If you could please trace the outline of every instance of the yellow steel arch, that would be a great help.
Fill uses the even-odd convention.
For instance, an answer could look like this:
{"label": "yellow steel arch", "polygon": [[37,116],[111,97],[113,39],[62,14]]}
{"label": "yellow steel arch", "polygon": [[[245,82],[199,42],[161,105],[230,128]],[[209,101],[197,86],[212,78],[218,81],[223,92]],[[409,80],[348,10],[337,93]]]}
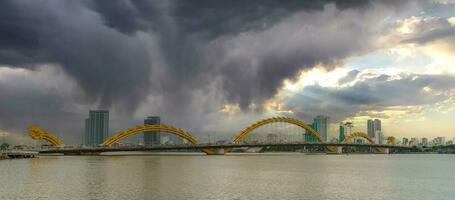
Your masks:
{"label": "yellow steel arch", "polygon": [[[374,144],[375,143],[366,133],[360,132],[355,132],[346,137],[345,140],[341,143],[346,143],[353,139],[353,138],[358,137],[365,138],[370,144]],[[373,148],[375,153],[379,153],[383,154],[387,152],[385,148],[384,148],[374,147],[376,148]]]}
{"label": "yellow steel arch", "polygon": [[374,144],[374,142],[366,133],[360,132],[355,132],[351,134],[346,137],[342,142],[342,143],[346,143],[353,139],[353,138],[357,137],[361,137],[366,139],[370,144]]}
{"label": "yellow steel arch", "polygon": [[57,137],[47,132],[43,129],[35,125],[32,125],[29,129],[28,131],[31,138],[35,140],[45,140],[57,147],[63,147],[64,145]]}
{"label": "yellow steel arch", "polygon": [[[100,145],[103,146],[109,146],[116,143],[121,140],[127,137],[134,135],[138,133],[149,131],[155,131],[164,132],[176,135],[185,139],[191,143],[192,144],[198,144],[198,143],[197,139],[193,137],[190,133],[178,128],[177,128],[163,124],[157,124],[153,125],[141,125],[121,131],[109,138],[104,142]],[[214,153],[214,151],[210,149],[203,149],[201,150],[209,155],[215,154]]]}
{"label": "yellow steel arch", "polygon": [[257,122],[251,125],[240,132],[233,138],[232,143],[237,143],[244,137],[256,129],[260,127],[268,124],[282,122],[296,125],[303,128],[309,132],[314,136],[315,136],[320,143],[324,143],[324,142],[319,134],[313,129],[305,123],[296,119],[292,118],[284,117],[271,117],[273,118],[268,118]]}
{"label": "yellow steel arch", "polygon": [[176,135],[185,139],[191,143],[193,144],[197,144],[198,143],[196,139],[189,133],[183,130],[170,126],[163,124],[158,124],[154,125],[141,125],[121,131],[109,138],[104,142],[100,145],[103,146],[109,146],[125,138],[135,134],[147,131],[155,131],[164,132]]}

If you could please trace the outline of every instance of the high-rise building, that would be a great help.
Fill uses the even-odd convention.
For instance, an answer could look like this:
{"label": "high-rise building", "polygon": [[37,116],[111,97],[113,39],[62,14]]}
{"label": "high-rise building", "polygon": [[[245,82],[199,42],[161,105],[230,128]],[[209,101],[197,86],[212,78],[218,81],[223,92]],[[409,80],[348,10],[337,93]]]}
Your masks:
{"label": "high-rise building", "polygon": [[409,139],[407,138],[403,138],[402,141],[402,145],[407,146],[409,143]]}
{"label": "high-rise building", "polygon": [[419,139],[415,137],[414,137],[410,139],[409,145],[412,146],[417,146],[419,143]]}
{"label": "high-rise building", "polygon": [[367,122],[367,133],[370,138],[374,138],[375,136],[374,121],[372,119],[368,119]]}
{"label": "high-rise building", "polygon": [[433,139],[433,141],[434,145],[445,145],[445,137],[437,137]]}
{"label": "high-rise building", "polygon": [[340,143],[344,141],[345,137],[345,128],[343,123],[340,123],[339,130],[339,141]]}
{"label": "high-rise building", "polygon": [[373,138],[376,142],[378,144],[383,144],[384,139],[382,131],[378,130],[376,130],[374,136],[374,138]]}
{"label": "high-rise building", "polygon": [[428,139],[424,137],[424,138],[421,139],[421,142],[422,146],[427,146],[428,144]]}
{"label": "high-rise building", "polygon": [[316,126],[317,131],[320,135],[322,138],[324,142],[329,142],[329,136],[328,138],[329,130],[330,119],[328,116],[324,116],[320,115],[315,118],[314,117],[314,122]]}
{"label": "high-rise building", "polygon": [[377,143],[381,144],[382,140],[383,140],[382,135],[381,120],[377,119],[370,119],[368,120],[367,121],[367,133],[370,138],[374,138],[377,142]]}
{"label": "high-rise building", "polygon": [[89,112],[89,116],[85,121],[85,131],[84,144],[87,146],[96,146],[102,143],[108,138],[109,132],[109,111],[105,110],[90,110]]}
{"label": "high-rise building", "polygon": [[[143,137],[144,145],[149,146],[156,145],[160,145],[161,141],[161,135],[159,132],[155,131],[148,131],[143,133],[144,135]],[[145,119],[144,120],[144,124],[147,125],[155,125],[160,124],[160,117],[158,116],[150,116]]]}
{"label": "high-rise building", "polygon": [[381,126],[381,120],[377,119],[374,119],[374,127],[375,131],[382,131]]}
{"label": "high-rise building", "polygon": [[[307,130],[305,130],[305,139],[304,137],[305,142],[313,143],[318,142],[317,138]],[[318,129],[315,122],[311,123],[313,124],[309,124],[307,125],[311,127],[311,128],[317,132],[318,132]]]}

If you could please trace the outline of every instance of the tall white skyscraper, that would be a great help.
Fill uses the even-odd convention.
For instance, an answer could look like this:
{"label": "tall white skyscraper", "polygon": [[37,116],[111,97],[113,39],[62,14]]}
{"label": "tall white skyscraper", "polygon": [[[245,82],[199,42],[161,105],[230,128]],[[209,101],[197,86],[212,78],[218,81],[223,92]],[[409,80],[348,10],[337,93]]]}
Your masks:
{"label": "tall white skyscraper", "polygon": [[329,135],[329,129],[330,119],[328,116],[324,116],[320,115],[315,118],[314,117],[314,122],[316,126],[317,131],[320,135],[322,138],[324,142],[329,142],[328,133]]}
{"label": "tall white skyscraper", "polygon": [[377,131],[382,131],[381,126],[381,120],[377,119],[374,119],[374,129],[375,133]]}
{"label": "tall white skyscraper", "polygon": [[370,118],[367,122],[367,133],[370,138],[374,138],[375,136],[374,121],[371,119]]}
{"label": "tall white skyscraper", "polygon": [[382,135],[381,120],[377,119],[371,119],[367,120],[367,131],[368,135],[370,138],[374,138],[377,142],[377,143],[381,144],[383,139],[382,140]]}

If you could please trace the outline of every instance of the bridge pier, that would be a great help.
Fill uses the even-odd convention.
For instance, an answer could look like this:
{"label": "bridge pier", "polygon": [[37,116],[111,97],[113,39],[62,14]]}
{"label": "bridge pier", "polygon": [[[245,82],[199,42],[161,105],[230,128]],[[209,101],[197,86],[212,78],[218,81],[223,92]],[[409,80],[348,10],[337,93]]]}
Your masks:
{"label": "bridge pier", "polygon": [[337,146],[337,150],[336,153],[338,154],[342,154],[343,152],[343,147],[341,146]]}
{"label": "bridge pier", "polygon": [[390,149],[388,148],[374,148],[374,153],[377,154],[388,154],[390,153]]}
{"label": "bridge pier", "polygon": [[341,146],[328,146],[325,148],[325,152],[328,154],[342,154],[343,152],[343,147]]}

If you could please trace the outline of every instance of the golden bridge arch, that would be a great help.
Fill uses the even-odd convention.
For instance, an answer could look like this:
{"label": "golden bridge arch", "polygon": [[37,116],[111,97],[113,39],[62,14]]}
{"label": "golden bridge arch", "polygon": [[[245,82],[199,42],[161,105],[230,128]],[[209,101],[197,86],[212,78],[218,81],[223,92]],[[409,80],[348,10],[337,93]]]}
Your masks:
{"label": "golden bridge arch", "polygon": [[[375,144],[374,140],[368,136],[369,135],[363,132],[354,132],[346,137],[346,138],[341,142],[345,144],[347,143],[353,139],[357,137],[363,138],[367,140],[370,144]],[[389,152],[387,148],[377,147],[375,147],[373,148],[375,153],[386,154]],[[389,143],[389,140],[392,140],[388,138],[388,142],[386,143]]]}
{"label": "golden bridge arch", "polygon": [[188,141],[192,144],[196,144],[198,143],[196,139],[189,133],[181,129],[170,126],[163,124],[158,124],[156,125],[141,125],[121,131],[114,135],[109,138],[100,145],[103,146],[109,146],[116,143],[125,138],[136,134],[148,131],[155,131],[164,132],[176,135],[187,140]]}
{"label": "golden bridge arch", "polygon": [[49,142],[55,146],[58,147],[63,147],[64,145],[57,137],[47,132],[43,129],[35,125],[32,125],[29,129],[28,131],[31,138],[35,140],[44,140]]}
{"label": "golden bridge arch", "polygon": [[[151,125],[147,124],[145,125],[141,125],[121,131],[107,139],[106,141],[101,144],[101,146],[109,146],[114,144],[118,142],[123,139],[136,134],[139,133],[150,131],[156,131],[168,133],[176,135],[184,139],[185,139],[192,144],[198,144],[198,140],[194,137],[188,132],[181,129],[170,126],[163,124],[159,124]],[[208,149],[202,149],[202,151],[208,154],[213,154],[212,150]]]}
{"label": "golden bridge arch", "polygon": [[320,143],[324,143],[324,142],[321,136],[313,129],[305,123],[299,120],[293,118],[285,117],[271,117],[273,118],[269,118],[258,121],[255,123],[244,129],[240,132],[233,138],[232,143],[237,143],[243,138],[256,129],[263,126],[268,124],[282,122],[292,124],[300,127],[305,129],[306,130],[311,134],[316,137],[316,138]]}
{"label": "golden bridge arch", "polygon": [[349,134],[342,142],[342,143],[346,143],[357,137],[360,137],[366,139],[370,144],[374,144],[375,143],[366,133],[360,132],[356,132]]}

